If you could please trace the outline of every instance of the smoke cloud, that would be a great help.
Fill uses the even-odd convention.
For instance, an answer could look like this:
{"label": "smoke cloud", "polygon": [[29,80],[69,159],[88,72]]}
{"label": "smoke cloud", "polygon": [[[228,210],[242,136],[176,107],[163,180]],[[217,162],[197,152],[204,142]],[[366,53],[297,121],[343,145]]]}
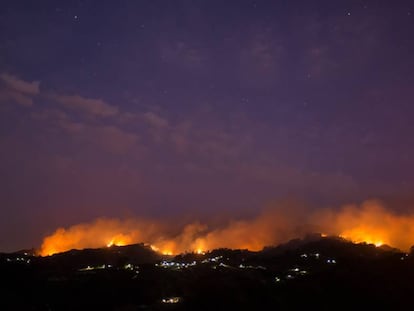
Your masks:
{"label": "smoke cloud", "polygon": [[313,211],[297,205],[282,205],[266,209],[255,217],[248,219],[229,220],[219,227],[196,221],[182,226],[178,229],[164,221],[158,220],[132,219],[125,220],[111,219],[98,219],[92,222],[75,225],[68,228],[59,228],[51,235],[44,238],[39,254],[44,256],[73,249],[91,248],[115,245],[124,245],[136,243],[149,243],[153,249],[165,254],[175,254],[185,252],[202,252],[218,248],[247,249],[255,251],[260,250],[267,246],[277,245],[293,238],[299,238],[308,233],[320,233],[330,235],[340,236],[355,242],[365,242],[374,244],[378,246],[385,244],[405,250],[409,249],[414,242],[414,214],[405,215],[396,213],[385,207],[380,201],[366,201],[359,205],[350,205],[344,206],[339,209],[328,209]]}

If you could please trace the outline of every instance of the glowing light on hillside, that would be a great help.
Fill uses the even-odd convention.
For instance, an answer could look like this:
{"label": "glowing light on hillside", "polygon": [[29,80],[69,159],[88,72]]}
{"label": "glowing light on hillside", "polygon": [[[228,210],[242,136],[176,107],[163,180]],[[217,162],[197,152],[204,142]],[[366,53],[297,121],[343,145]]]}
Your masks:
{"label": "glowing light on hillside", "polygon": [[266,246],[270,246],[289,241],[290,239],[304,237],[308,232],[302,224],[307,223],[313,225],[322,233],[320,237],[340,236],[356,243],[364,242],[372,244],[378,247],[385,244],[405,250],[409,250],[414,243],[414,214],[408,215],[400,215],[386,209],[376,201],[368,201],[359,206],[355,205],[348,206],[335,210],[314,210],[307,213],[290,207],[270,209],[250,219],[236,220],[232,219],[219,226],[211,226],[198,222],[185,224],[178,228],[173,224],[157,221],[129,219],[124,221],[113,219],[98,219],[90,223],[79,224],[68,228],[59,228],[51,235],[44,238],[39,254],[45,256],[74,249],[120,246],[137,243],[147,243],[152,250],[165,255],[173,255],[189,252],[201,254],[217,248],[246,249],[253,251],[259,251]]}
{"label": "glowing light on hillside", "polygon": [[131,243],[130,241],[131,239],[129,236],[121,234],[118,234],[112,238],[106,245],[107,247],[116,246],[124,246]]}
{"label": "glowing light on hillside", "polygon": [[377,236],[374,232],[366,231],[359,229],[353,229],[355,230],[351,230],[347,231],[339,236],[345,239],[346,239],[355,243],[363,243],[372,244],[378,247],[383,246],[381,245],[387,244],[381,236],[383,236],[383,234],[378,234]]}
{"label": "glowing light on hillside", "polygon": [[153,251],[158,252],[160,252],[160,249],[154,245],[150,245],[150,247]]}

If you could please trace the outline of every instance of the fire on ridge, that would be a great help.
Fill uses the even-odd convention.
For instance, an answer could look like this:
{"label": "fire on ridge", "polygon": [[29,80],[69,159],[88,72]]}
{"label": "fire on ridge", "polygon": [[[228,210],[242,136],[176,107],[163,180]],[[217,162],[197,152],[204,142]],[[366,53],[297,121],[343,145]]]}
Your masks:
{"label": "fire on ridge", "polygon": [[364,242],[378,246],[385,244],[405,250],[409,249],[414,242],[414,215],[399,215],[388,210],[376,201],[367,201],[360,205],[349,205],[336,210],[332,209],[305,213],[301,210],[295,210],[290,207],[285,209],[279,207],[268,210],[249,220],[231,220],[223,227],[212,227],[196,222],[185,225],[179,230],[174,232],[164,223],[157,221],[130,219],[122,221],[115,219],[98,219],[92,222],[75,225],[68,228],[59,228],[51,235],[45,237],[38,255],[45,256],[74,249],[95,248],[114,245],[119,246],[137,243],[148,243],[154,251],[167,255],[173,255],[186,252],[202,253],[217,248],[246,249],[257,252],[267,246],[276,245],[309,233],[309,228],[318,228],[312,232],[318,231],[330,236],[338,236],[356,243]]}

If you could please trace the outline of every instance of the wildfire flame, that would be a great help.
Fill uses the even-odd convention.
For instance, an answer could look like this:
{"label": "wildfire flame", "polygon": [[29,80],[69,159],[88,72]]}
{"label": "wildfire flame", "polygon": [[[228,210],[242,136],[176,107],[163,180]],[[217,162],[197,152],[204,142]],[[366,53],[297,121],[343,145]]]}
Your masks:
{"label": "wildfire flame", "polygon": [[404,215],[397,214],[387,209],[377,201],[367,201],[359,206],[353,205],[345,206],[339,212],[329,211],[317,212],[316,217],[320,222],[331,234],[335,234],[356,243],[365,242],[376,246],[389,245],[404,250],[408,250],[414,243],[414,214]]}
{"label": "wildfire flame", "polygon": [[45,256],[68,250],[118,245],[117,246],[144,242],[149,244],[151,249],[165,255],[172,255],[184,252],[191,252],[202,254],[209,250],[217,248],[247,249],[255,251],[260,250],[266,246],[279,244],[293,238],[302,236],[310,231],[303,224],[309,224],[323,232],[322,236],[339,236],[357,243],[364,242],[379,246],[387,244],[407,251],[414,242],[414,215],[398,215],[388,210],[377,201],[367,201],[359,206],[355,205],[345,206],[338,210],[325,210],[314,212],[304,211],[290,206],[286,208],[279,207],[267,210],[251,220],[243,220],[229,221],[226,226],[212,228],[204,224],[196,222],[183,226],[177,233],[167,229],[168,225],[159,221],[135,220],[98,219],[90,223],[79,224],[66,229],[62,228],[57,229],[53,234],[44,238],[39,254]]}
{"label": "wildfire flame", "polygon": [[124,246],[129,244],[132,243],[131,238],[128,236],[123,234],[119,234],[114,237],[107,243],[107,247],[116,246]]}
{"label": "wildfire flame", "polygon": [[370,244],[372,244],[378,247],[388,243],[384,243],[380,238],[380,235],[374,235],[370,232],[368,232],[363,229],[353,229],[355,230],[351,230],[347,231],[339,236],[343,238],[351,241],[355,243],[360,243],[364,242]]}

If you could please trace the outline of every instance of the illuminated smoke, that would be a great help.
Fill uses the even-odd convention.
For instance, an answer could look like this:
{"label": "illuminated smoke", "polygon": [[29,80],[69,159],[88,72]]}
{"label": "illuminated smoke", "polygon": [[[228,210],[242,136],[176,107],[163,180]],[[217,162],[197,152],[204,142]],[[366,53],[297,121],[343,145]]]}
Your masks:
{"label": "illuminated smoke", "polygon": [[303,237],[307,233],[318,232],[330,235],[341,236],[354,242],[365,242],[377,245],[387,244],[405,250],[409,249],[414,242],[414,215],[399,215],[388,210],[377,201],[367,201],[360,205],[353,205],[345,206],[340,209],[320,210],[312,212],[297,206],[279,206],[266,210],[253,219],[229,220],[226,225],[219,227],[212,227],[204,223],[196,222],[185,225],[179,230],[172,230],[170,226],[160,221],[139,220],[135,219],[128,220],[98,219],[90,223],[78,224],[67,229],[59,228],[51,235],[44,239],[39,253],[44,256],[73,249],[93,248],[116,245],[118,246],[137,243],[149,243],[154,250],[164,254],[175,254],[185,252],[195,252],[199,253],[218,248],[248,249],[255,251],[260,250],[264,247],[279,244],[293,238]]}
{"label": "illuminated smoke", "polygon": [[116,245],[120,246],[130,244],[149,239],[161,229],[157,223],[132,220],[122,221],[115,219],[98,219],[90,223],[85,223],[72,226],[69,229],[59,228],[51,235],[44,238],[40,251],[40,255],[44,256],[73,249],[94,248]]}
{"label": "illuminated smoke", "polygon": [[317,214],[316,220],[320,222],[321,227],[329,234],[339,235],[354,242],[365,242],[379,246],[385,244],[405,250],[408,250],[414,243],[414,214],[404,215],[395,213],[385,208],[380,202],[374,201],[365,201],[361,206],[353,205],[345,206],[339,212],[329,211],[324,211]]}

